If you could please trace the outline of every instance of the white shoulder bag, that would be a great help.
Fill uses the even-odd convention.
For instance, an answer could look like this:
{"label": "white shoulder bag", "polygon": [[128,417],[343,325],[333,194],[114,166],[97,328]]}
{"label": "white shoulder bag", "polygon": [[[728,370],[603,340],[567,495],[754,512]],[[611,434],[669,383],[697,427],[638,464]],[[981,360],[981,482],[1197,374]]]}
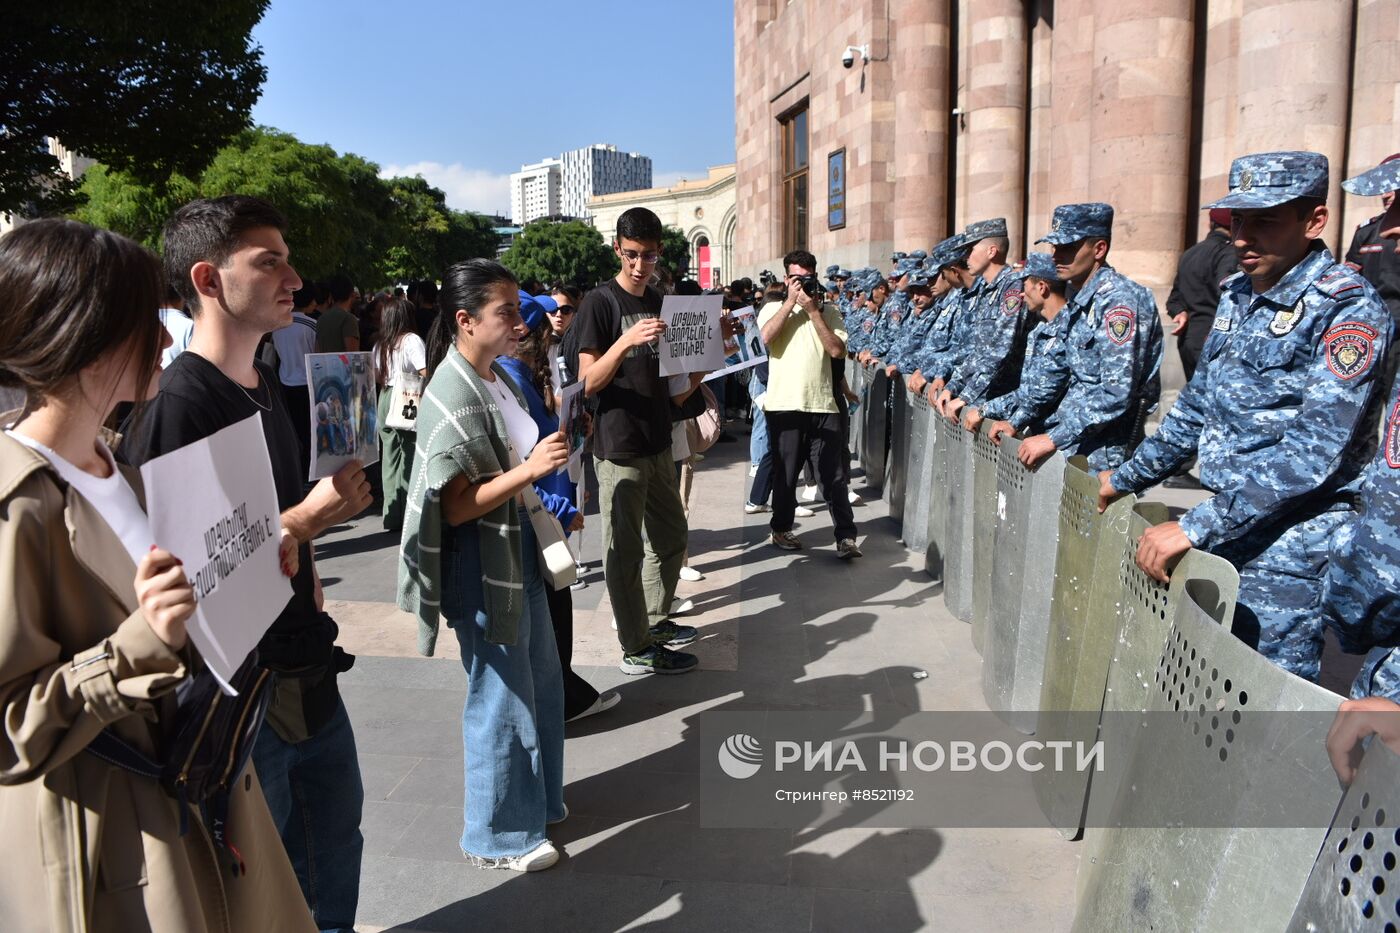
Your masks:
{"label": "white shoulder bag", "polygon": [[[522,489],[522,495],[536,539],[542,576],[551,589],[558,591],[569,587],[577,580],[577,569],[572,552],[568,546],[561,523],[542,503],[532,482]],[[507,438],[513,468],[520,464],[520,459]]]}

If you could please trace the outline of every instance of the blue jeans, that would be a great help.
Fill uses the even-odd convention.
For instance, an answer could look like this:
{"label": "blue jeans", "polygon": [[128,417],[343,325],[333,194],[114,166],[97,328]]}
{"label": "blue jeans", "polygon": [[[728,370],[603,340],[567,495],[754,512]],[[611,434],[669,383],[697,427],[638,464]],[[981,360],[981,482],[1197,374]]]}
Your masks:
{"label": "blue jeans", "polygon": [[770,446],[766,415],[761,407],[753,405],[753,419],[750,440],[750,463],[755,466],[760,463],[765,455],[769,453]]}
{"label": "blue jeans", "polygon": [[363,841],[360,826],[364,794],[353,732],[342,701],[331,719],[315,736],[294,745],[285,741],[269,726],[263,725],[255,744],[253,757],[266,800],[319,930],[352,933],[358,899]]}
{"label": "blue jeans", "polygon": [[465,785],[464,828],[460,843],[463,854],[490,859],[525,855],[545,841],[545,821],[563,818],[563,679],[533,531],[524,512],[520,512],[524,601],[515,645],[503,645],[487,641],[477,527],[472,523],[454,529],[452,545],[444,550],[444,616],[458,638],[468,684],[463,723]]}

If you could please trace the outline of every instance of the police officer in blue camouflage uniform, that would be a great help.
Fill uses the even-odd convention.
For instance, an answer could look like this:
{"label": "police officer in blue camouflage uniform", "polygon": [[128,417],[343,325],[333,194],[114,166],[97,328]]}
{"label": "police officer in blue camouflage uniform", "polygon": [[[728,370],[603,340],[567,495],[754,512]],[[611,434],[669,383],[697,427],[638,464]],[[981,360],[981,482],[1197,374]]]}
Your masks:
{"label": "police officer in blue camouflage uniform", "polygon": [[950,289],[923,355],[919,361],[921,374],[927,383],[926,394],[930,402],[936,402],[945,384],[961,361],[971,342],[973,296],[971,290],[974,280],[968,265],[968,256],[972,247],[959,234],[957,243],[946,250],[940,265],[940,272],[949,283]]}
{"label": "police officer in blue camouflage uniform", "polygon": [[869,362],[888,368],[887,356],[901,329],[908,310],[907,279],[918,263],[912,256],[906,254],[896,262],[888,278],[886,299],[881,308],[881,314],[869,345]]}
{"label": "police officer in blue camouflage uniform", "polygon": [[848,352],[853,356],[858,356],[865,350],[870,334],[874,328],[874,317],[868,303],[871,288],[870,269],[866,268],[855,273],[848,284],[852,290],[851,309],[847,319],[848,329]]}
{"label": "police officer in blue camouflage uniform", "polygon": [[970,225],[964,232],[964,238],[973,245],[969,258],[969,268],[974,277],[975,304],[972,322],[972,344],[968,353],[943,390],[938,407],[951,420],[956,421],[965,405],[976,405],[989,398],[1011,391],[1018,383],[1028,329],[1021,293],[1021,281],[1013,267],[1008,264],[1009,243],[1005,218],[995,218]]}
{"label": "police officer in blue camouflage uniform", "polygon": [[1057,409],[1069,385],[1069,369],[1065,362],[1068,340],[1070,316],[1064,312],[1067,304],[1066,285],[1059,277],[1052,257],[1046,253],[1032,253],[1016,273],[1021,282],[1026,310],[1040,321],[1031,331],[1027,339],[1020,381],[1016,389],[968,410],[963,423],[969,431],[977,431],[985,418],[994,422],[988,433],[997,445],[1003,436],[1038,434],[1051,430],[1058,424]]}
{"label": "police officer in blue camouflage uniform", "polygon": [[947,289],[946,280],[921,266],[909,275],[907,290],[910,297],[909,315],[891,352],[888,361],[904,378],[905,384],[915,369],[915,359],[938,315],[936,301]]}
{"label": "police officer in blue camouflage uniform", "polygon": [[1232,236],[1243,270],[1225,281],[1214,324],[1197,369],[1157,432],[1123,466],[1101,473],[1101,505],[1120,492],[1139,492],[1173,475],[1192,454],[1198,455],[1202,487],[1215,494],[1174,521],[1149,528],[1138,544],[1137,563],[1153,578],[1166,582],[1170,565],[1190,548],[1199,547],[1230,560],[1241,576],[1233,632],[1279,667],[1312,681],[1318,678],[1323,640],[1322,587],[1329,545],[1336,530],[1354,517],[1361,473],[1374,448],[1382,365],[1391,337],[1391,319],[1372,287],[1333,256],[1319,240],[1327,221],[1328,162],[1313,152],[1272,152],[1241,157],[1231,165],[1229,194],[1208,207],[1233,210]]}
{"label": "police officer in blue camouflage uniform", "polygon": [[1053,211],[1051,232],[1038,242],[1050,242],[1057,271],[1072,289],[1068,309],[1069,346],[1064,360],[1071,373],[1059,415],[1060,422],[1049,432],[1027,437],[1018,449],[1018,459],[1031,468],[1056,451],[1087,456],[1092,470],[1112,469],[1125,461],[1141,434],[1147,415],[1156,409],[1159,400],[1163,334],[1154,297],[1148,289],[1120,273],[1106,263],[1112,234],[1113,208],[1104,202],[1061,205]]}
{"label": "police officer in blue camouflage uniform", "polygon": [[[1382,410],[1385,424],[1380,448],[1364,474],[1355,518],[1343,524],[1332,541],[1323,599],[1327,622],[1337,632],[1343,649],[1353,653],[1369,652],[1350,692],[1353,698],[1373,696],[1400,702],[1400,592],[1400,392]],[[1372,197],[1400,189],[1400,161],[1388,161],[1360,176],[1343,182],[1341,187],[1353,194]],[[1392,201],[1378,221],[1377,235],[1392,248],[1400,238],[1400,199]]]}
{"label": "police officer in blue camouflage uniform", "polygon": [[908,363],[913,371],[906,384],[911,392],[922,393],[929,382],[925,368],[933,363],[951,344],[956,313],[960,296],[950,277],[943,274],[945,268],[964,255],[966,247],[960,234],[955,234],[936,244],[924,266],[937,282],[931,319],[919,345],[912,350]]}

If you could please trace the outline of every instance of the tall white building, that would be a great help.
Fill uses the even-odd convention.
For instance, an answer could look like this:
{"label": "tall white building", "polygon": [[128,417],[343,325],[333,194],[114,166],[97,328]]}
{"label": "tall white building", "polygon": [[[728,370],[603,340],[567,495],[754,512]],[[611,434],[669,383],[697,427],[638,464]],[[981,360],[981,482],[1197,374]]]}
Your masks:
{"label": "tall white building", "polygon": [[557,159],[545,159],[538,163],[522,166],[521,170],[510,175],[512,220],[517,225],[522,226],[542,217],[554,216],[562,213],[561,206],[561,161]]}
{"label": "tall white building", "polygon": [[563,181],[562,214],[578,217],[587,216],[587,203],[591,197],[650,188],[652,184],[652,164],[650,158],[636,153],[619,152],[615,145],[599,144],[566,152],[561,156]]}

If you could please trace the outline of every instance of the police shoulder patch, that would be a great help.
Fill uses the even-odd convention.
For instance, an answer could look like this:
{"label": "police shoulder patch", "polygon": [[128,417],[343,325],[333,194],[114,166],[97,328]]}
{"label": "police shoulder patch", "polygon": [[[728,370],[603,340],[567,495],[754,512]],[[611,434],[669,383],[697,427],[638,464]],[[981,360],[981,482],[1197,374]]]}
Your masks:
{"label": "police shoulder patch", "polygon": [[1355,320],[1333,326],[1323,336],[1324,350],[1328,367],[1339,379],[1349,380],[1364,373],[1370,366],[1374,353],[1374,342],[1378,335],[1377,329]]}
{"label": "police shoulder patch", "polygon": [[1126,344],[1132,337],[1135,329],[1136,318],[1134,312],[1125,306],[1118,306],[1109,310],[1105,316],[1105,327],[1107,335],[1113,343],[1120,345]]}
{"label": "police shoulder patch", "polygon": [[1383,445],[1383,451],[1387,465],[1393,469],[1400,469],[1400,401],[1397,401],[1388,418]]}
{"label": "police shoulder patch", "polygon": [[1268,327],[1269,331],[1276,336],[1285,336],[1293,331],[1301,320],[1303,315],[1304,304],[1301,298],[1292,309],[1282,309],[1276,312]]}
{"label": "police shoulder patch", "polygon": [[1013,316],[1018,313],[1023,303],[1023,292],[1018,289],[1009,289],[1004,295],[1001,304],[1002,313],[1008,316]]}
{"label": "police shoulder patch", "polygon": [[873,332],[874,326],[874,320],[868,318],[863,321],[862,326],[863,330],[867,333]]}

